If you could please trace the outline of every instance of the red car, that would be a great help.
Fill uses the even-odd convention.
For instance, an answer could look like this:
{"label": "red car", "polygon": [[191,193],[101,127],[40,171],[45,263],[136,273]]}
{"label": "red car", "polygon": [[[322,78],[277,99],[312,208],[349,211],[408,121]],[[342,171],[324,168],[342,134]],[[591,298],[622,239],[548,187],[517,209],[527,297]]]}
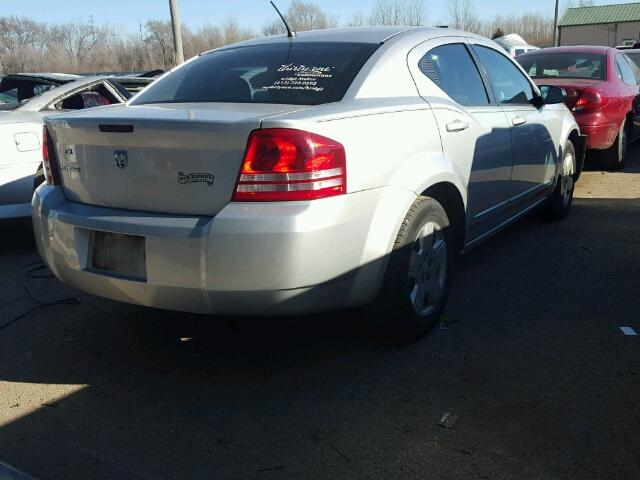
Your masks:
{"label": "red car", "polygon": [[601,158],[606,168],[619,169],[624,165],[628,143],[637,137],[640,130],[640,100],[638,82],[631,63],[625,54],[616,49],[606,47],[574,46],[549,48],[523,54],[516,59],[538,85],[552,85],[564,88],[567,94],[565,102],[567,106],[573,113],[582,133],[587,135],[587,149],[601,151]]}

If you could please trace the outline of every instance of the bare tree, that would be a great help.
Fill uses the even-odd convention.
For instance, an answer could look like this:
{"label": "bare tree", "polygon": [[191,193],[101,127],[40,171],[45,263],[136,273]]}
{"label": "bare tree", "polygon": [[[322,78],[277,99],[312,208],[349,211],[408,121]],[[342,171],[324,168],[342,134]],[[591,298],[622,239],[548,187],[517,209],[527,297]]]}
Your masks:
{"label": "bare tree", "polygon": [[475,33],[481,33],[484,27],[483,23],[476,14],[473,2],[472,0],[452,0],[449,4],[449,9],[450,25],[454,28]]}
{"label": "bare tree", "polygon": [[152,54],[152,59],[156,61],[158,65],[166,69],[174,65],[173,55],[172,36],[171,25],[169,21],[149,20],[146,24],[146,29],[148,33],[146,41],[150,47]]}
{"label": "bare tree", "polygon": [[401,25],[423,25],[425,17],[425,10],[423,0],[377,0],[373,7],[368,19],[370,25],[392,26]]}
{"label": "bare tree", "polygon": [[[170,22],[151,18],[140,31],[133,33],[119,32],[107,25],[95,25],[84,22],[69,22],[62,24],[50,24],[15,16],[0,17],[0,72],[8,73],[38,71],[84,72],[117,71],[139,71],[171,67],[174,63]],[[472,0],[452,0],[450,7],[451,25],[488,36],[500,29],[504,33],[517,33],[531,44],[541,46],[551,45],[553,37],[553,18],[535,13],[505,16],[500,15],[483,22],[475,15]],[[243,26],[233,17],[218,25],[208,24],[193,30],[186,25],[182,25],[185,55],[189,57],[231,43],[242,41],[256,36],[257,32]],[[425,11],[422,0],[377,0],[369,12],[357,12],[345,23],[351,26],[378,25],[415,25],[424,23]],[[336,27],[339,22],[310,0],[293,0],[287,12],[288,19],[295,31]],[[284,33],[282,22],[277,18],[262,28],[263,34]]]}
{"label": "bare tree", "polygon": [[17,70],[28,68],[28,64],[42,61],[47,47],[47,43],[46,32],[43,26],[27,18],[11,16],[0,18],[0,68],[6,71]]}
{"label": "bare tree", "polygon": [[[301,0],[293,0],[287,11],[285,16],[289,24],[294,31],[304,31],[330,28],[334,28],[338,26],[338,19],[327,14],[317,5],[313,2]],[[286,33],[286,30],[281,20],[277,18],[263,26],[262,31],[263,35],[272,35]]]}
{"label": "bare tree", "polygon": [[553,44],[553,17],[549,16],[548,17],[537,13],[524,13],[518,16],[505,16],[499,15],[486,22],[483,33],[487,35],[499,28],[506,34],[513,33],[517,33],[530,44],[540,46],[549,46]]}
{"label": "bare tree", "polygon": [[354,13],[353,14],[347,25],[347,26],[352,27],[360,27],[368,25],[368,21],[367,17],[364,12],[360,11],[358,11]]}
{"label": "bare tree", "polygon": [[255,32],[249,28],[241,27],[238,21],[233,17],[229,17],[222,25],[222,40],[224,45],[243,41],[252,38],[256,36]]}

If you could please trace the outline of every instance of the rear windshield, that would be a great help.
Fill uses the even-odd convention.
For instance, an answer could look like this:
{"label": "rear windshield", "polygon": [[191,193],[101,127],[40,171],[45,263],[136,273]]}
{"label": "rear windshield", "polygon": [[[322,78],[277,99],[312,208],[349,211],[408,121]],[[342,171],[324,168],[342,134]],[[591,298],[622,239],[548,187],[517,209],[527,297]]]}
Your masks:
{"label": "rear windshield", "polygon": [[377,44],[292,42],[242,47],[208,53],[201,56],[157,81],[133,100],[132,104],[200,102],[262,103],[315,105],[338,101],[343,97],[351,83],[361,68],[378,46]]}
{"label": "rear windshield", "polygon": [[605,55],[599,54],[575,52],[563,52],[561,53],[541,53],[529,54],[518,57],[517,60],[522,66],[525,71],[533,78],[578,78],[587,79],[606,80],[606,59]]}

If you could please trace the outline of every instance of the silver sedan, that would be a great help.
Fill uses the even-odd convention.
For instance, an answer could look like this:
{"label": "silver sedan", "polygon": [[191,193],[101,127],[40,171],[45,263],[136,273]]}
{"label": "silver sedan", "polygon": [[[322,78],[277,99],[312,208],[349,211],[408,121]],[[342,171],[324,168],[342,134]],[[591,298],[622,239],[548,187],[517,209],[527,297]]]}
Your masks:
{"label": "silver sedan", "polygon": [[444,307],[458,256],[533,209],[555,220],[570,212],[574,184],[582,167],[584,137],[563,102],[565,92],[555,87],[536,87],[522,70],[498,45],[480,36],[450,29],[382,27],[317,31],[248,41],[202,54],[170,72],[126,104],[50,118],[46,123],[45,164],[47,181],[33,196],[33,218],[39,252],[58,278],[88,292],[126,302],[182,311],[252,315],[303,314],[347,307],[364,307],[375,330],[396,341],[412,341],[424,335],[437,321]]}

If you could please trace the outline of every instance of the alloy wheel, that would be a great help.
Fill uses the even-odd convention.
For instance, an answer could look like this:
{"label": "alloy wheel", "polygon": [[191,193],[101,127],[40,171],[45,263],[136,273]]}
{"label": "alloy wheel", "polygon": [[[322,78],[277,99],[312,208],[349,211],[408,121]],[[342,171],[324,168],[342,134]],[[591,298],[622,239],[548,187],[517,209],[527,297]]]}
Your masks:
{"label": "alloy wheel", "polygon": [[431,314],[437,307],[445,290],[447,270],[447,249],[446,238],[440,225],[434,221],[428,221],[418,233],[413,245],[409,262],[408,278],[409,298],[416,314],[423,317]]}

